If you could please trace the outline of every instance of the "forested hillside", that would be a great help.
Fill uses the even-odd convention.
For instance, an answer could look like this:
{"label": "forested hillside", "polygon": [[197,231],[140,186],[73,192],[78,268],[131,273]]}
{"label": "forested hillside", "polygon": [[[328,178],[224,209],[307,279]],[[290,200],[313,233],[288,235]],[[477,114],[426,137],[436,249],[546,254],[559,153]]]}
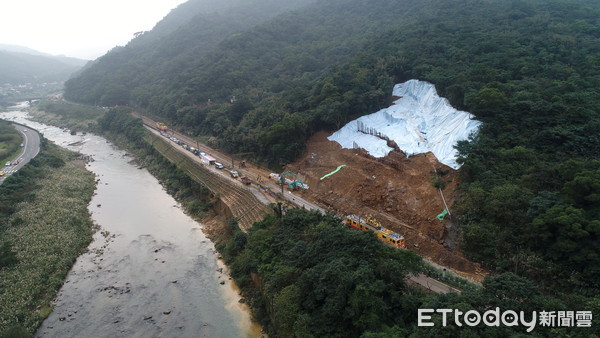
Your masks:
{"label": "forested hillside", "polygon": [[71,100],[92,104],[107,106],[118,104],[135,103],[139,105],[144,98],[161,96],[174,85],[178,85],[180,76],[202,67],[201,61],[204,56],[233,34],[241,32],[282,12],[312,1],[313,0],[255,0],[250,2],[237,0],[214,1],[208,0],[191,0],[176,8],[149,32],[139,32],[136,38],[124,47],[116,47],[84,70],[80,75],[67,82],[65,97]]}
{"label": "forested hillside", "polygon": [[[463,224],[463,249],[472,259],[483,263],[491,272],[509,272],[536,281],[535,291],[597,298],[600,276],[600,77],[600,2],[589,0],[454,0],[392,1],[330,0],[314,2],[298,9],[251,22],[234,33],[230,31],[208,36],[197,28],[201,21],[196,19],[178,29],[181,49],[167,47],[179,40],[157,38],[151,49],[173,54],[136,54],[138,58],[127,58],[150,32],[133,41],[129,46],[113,51],[66,85],[68,98],[90,103],[115,104],[126,103],[164,118],[177,128],[191,133],[215,136],[220,147],[235,153],[250,152],[271,165],[285,164],[300,155],[309,136],[320,129],[333,130],[349,120],[389,105],[392,84],[415,78],[435,84],[440,96],[447,97],[455,107],[471,112],[484,123],[478,137],[458,145],[462,160],[463,198],[456,208]],[[571,298],[569,304],[577,303],[578,298]],[[222,27],[216,23],[204,27]]]}
{"label": "forested hillside", "polygon": [[10,50],[5,50],[3,46],[0,46],[0,84],[20,84],[31,83],[54,82],[62,82],[68,79],[71,74],[82,67],[86,61],[72,58],[62,57],[57,57],[40,53],[36,54],[32,54],[23,52],[17,52]]}

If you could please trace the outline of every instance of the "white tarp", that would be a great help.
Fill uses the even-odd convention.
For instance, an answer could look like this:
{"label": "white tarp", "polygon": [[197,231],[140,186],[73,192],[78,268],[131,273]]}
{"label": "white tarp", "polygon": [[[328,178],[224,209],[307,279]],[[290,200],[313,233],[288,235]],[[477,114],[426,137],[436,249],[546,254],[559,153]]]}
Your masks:
{"label": "white tarp", "polygon": [[471,133],[477,132],[482,122],[473,120],[474,116],[466,112],[454,109],[446,99],[438,96],[433,84],[417,80],[411,80],[394,86],[393,95],[399,97],[392,106],[350,122],[327,139],[338,142],[343,148],[353,148],[355,142],[358,147],[365,149],[374,157],[384,157],[392,150],[383,139],[367,133],[378,133],[396,142],[399,148],[409,156],[420,153],[432,152],[440,162],[457,170],[460,166],[456,161],[457,152],[453,147],[458,141],[467,139]]}

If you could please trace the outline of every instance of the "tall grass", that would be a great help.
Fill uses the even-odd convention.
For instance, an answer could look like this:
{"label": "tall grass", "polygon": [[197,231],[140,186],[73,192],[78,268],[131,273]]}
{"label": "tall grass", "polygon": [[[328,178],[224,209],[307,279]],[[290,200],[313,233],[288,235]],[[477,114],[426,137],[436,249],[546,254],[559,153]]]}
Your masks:
{"label": "tall grass", "polygon": [[5,161],[12,160],[16,155],[20,149],[19,145],[23,142],[23,139],[19,132],[12,126],[10,122],[4,121],[0,121],[0,165],[3,165]]}
{"label": "tall grass", "polygon": [[36,120],[46,124],[65,127],[75,131],[83,131],[88,132],[96,130],[96,120],[105,114],[105,110],[99,107],[79,104],[63,101],[40,100],[32,105],[29,110]]}
{"label": "tall grass", "polygon": [[[48,142],[44,146],[38,160],[27,165],[35,168],[25,169],[7,179],[8,186],[21,190],[29,190],[28,198],[18,202],[8,215],[4,213],[0,229],[0,241],[9,242],[17,259],[17,263],[0,269],[0,335],[9,334],[17,327],[33,334],[43,319],[50,313],[49,308],[66,275],[77,258],[85,249],[92,239],[93,225],[87,207],[95,189],[94,175],[85,169],[80,161],[74,161],[74,153],[62,149]],[[18,198],[20,191],[4,188],[0,193]]]}

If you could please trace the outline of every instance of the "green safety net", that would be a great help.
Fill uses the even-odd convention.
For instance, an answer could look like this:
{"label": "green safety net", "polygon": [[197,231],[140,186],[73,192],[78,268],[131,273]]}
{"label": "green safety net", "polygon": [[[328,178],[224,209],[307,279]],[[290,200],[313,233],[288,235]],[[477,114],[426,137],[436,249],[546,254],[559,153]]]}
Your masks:
{"label": "green safety net", "polygon": [[445,217],[448,213],[448,210],[446,209],[444,209],[443,212],[438,215],[437,216],[436,218],[441,221],[442,219],[443,221]]}
{"label": "green safety net", "polygon": [[346,166],[347,165],[341,165],[339,166],[333,171],[320,178],[320,180],[324,180],[323,179],[336,173],[342,168]]}

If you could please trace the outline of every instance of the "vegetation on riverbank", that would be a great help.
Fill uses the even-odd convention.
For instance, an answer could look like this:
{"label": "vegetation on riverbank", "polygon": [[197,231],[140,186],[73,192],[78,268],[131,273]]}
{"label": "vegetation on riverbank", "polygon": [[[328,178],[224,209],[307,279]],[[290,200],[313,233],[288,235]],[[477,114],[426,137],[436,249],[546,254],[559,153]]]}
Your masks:
{"label": "vegetation on riverbank", "polygon": [[105,112],[103,108],[64,101],[56,101],[45,99],[32,103],[29,110],[30,114],[38,121],[45,124],[57,126],[70,129],[73,132],[81,131],[86,132],[90,132],[96,130],[97,122],[98,118],[102,116]]}
{"label": "vegetation on riverbank", "polygon": [[20,150],[20,144],[23,143],[23,138],[21,134],[12,126],[10,122],[0,120],[0,165],[2,165],[7,161],[12,160]]}
{"label": "vegetation on riverbank", "polygon": [[61,148],[43,138],[40,154],[18,172],[9,177],[0,188],[0,314],[0,336],[5,337],[26,336],[34,333],[37,327],[51,311],[51,302],[62,285],[65,277],[78,256],[83,252],[92,239],[94,228],[87,208],[95,189],[95,176],[85,169],[83,161],[77,159],[77,154]]}

